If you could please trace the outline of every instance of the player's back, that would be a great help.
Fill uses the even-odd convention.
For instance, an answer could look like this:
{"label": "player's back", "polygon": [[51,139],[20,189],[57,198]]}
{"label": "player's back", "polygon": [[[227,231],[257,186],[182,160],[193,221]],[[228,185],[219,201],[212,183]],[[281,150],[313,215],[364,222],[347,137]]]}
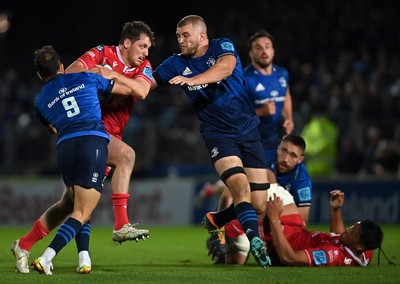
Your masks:
{"label": "player's back", "polygon": [[81,73],[62,74],[55,77],[45,84],[35,100],[35,107],[42,117],[46,121],[56,128],[60,137],[73,133],[78,133],[84,131],[104,131],[104,126],[101,120],[101,116],[100,103],[98,97],[98,93],[108,93],[111,89],[110,81],[105,79],[99,75],[85,72],[79,72]]}

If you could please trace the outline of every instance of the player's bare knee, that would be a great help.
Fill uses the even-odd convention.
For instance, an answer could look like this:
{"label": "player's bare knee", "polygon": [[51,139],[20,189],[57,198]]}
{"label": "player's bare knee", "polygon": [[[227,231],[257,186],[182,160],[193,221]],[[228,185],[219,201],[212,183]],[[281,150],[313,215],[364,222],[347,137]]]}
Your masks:
{"label": "player's bare knee", "polygon": [[135,152],[132,147],[127,146],[122,149],[121,148],[120,156],[118,160],[124,165],[128,166],[133,167],[135,160],[136,157]]}

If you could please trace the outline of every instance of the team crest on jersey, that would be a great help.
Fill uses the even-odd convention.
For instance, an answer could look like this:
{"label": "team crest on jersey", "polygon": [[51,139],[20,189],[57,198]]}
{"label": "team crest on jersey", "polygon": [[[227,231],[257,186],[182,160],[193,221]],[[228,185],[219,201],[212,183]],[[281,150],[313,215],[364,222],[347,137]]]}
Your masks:
{"label": "team crest on jersey", "polygon": [[280,83],[283,88],[286,88],[287,87],[287,83],[284,77],[280,77],[279,80]]}
{"label": "team crest on jersey", "polygon": [[214,147],[211,151],[211,158],[212,158],[216,157],[219,153],[219,151],[217,147]]}
{"label": "team crest on jersey", "polygon": [[92,181],[93,183],[97,183],[99,175],[97,172],[94,172],[92,176]]}
{"label": "team crest on jersey", "polygon": [[104,50],[104,45],[99,45],[95,48],[100,51]]}
{"label": "team crest on jersey", "polygon": [[234,47],[232,43],[228,42],[225,42],[221,44],[222,49],[229,51],[234,51]]}
{"label": "team crest on jersey", "polygon": [[215,66],[216,60],[214,58],[210,57],[207,61],[208,62],[206,62],[209,67],[213,66],[214,64]]}

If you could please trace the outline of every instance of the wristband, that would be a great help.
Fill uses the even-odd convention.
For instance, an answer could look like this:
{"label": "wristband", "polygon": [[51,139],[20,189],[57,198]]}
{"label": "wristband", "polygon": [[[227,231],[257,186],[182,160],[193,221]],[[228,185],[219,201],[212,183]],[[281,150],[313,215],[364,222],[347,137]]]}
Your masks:
{"label": "wristband", "polygon": [[281,224],[281,221],[279,220],[274,220],[270,221],[270,224],[274,224],[278,223]]}

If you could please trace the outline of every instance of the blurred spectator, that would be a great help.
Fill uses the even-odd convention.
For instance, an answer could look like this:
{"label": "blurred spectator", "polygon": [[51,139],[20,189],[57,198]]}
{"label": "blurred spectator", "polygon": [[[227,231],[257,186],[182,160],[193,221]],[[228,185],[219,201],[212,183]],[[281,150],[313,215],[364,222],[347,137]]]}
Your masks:
{"label": "blurred spectator", "polygon": [[363,163],[364,156],[362,152],[357,149],[354,142],[350,136],[345,135],[340,138],[339,151],[336,163],[336,169],[338,173],[345,174],[357,174],[361,170]]}
{"label": "blurred spectator", "polygon": [[313,110],[313,114],[309,121],[306,124],[301,135],[306,142],[307,147],[305,151],[305,158],[304,162],[311,177],[330,177],[334,171],[337,152],[337,144],[339,132],[339,128],[337,126],[328,116],[322,103],[316,103]]}
{"label": "blurred spectator", "polygon": [[374,158],[372,165],[372,170],[373,174],[380,176],[396,174],[398,172],[400,163],[400,154],[399,150],[398,145],[396,145],[394,141],[388,140],[381,140],[377,146]]}
{"label": "blurred spectator", "polygon": [[375,159],[375,153],[377,149],[378,145],[382,138],[382,136],[381,132],[379,128],[375,126],[369,126],[371,127],[367,128],[366,135],[366,141],[364,159],[362,168],[364,173],[368,174],[372,174],[374,172],[373,167]]}

